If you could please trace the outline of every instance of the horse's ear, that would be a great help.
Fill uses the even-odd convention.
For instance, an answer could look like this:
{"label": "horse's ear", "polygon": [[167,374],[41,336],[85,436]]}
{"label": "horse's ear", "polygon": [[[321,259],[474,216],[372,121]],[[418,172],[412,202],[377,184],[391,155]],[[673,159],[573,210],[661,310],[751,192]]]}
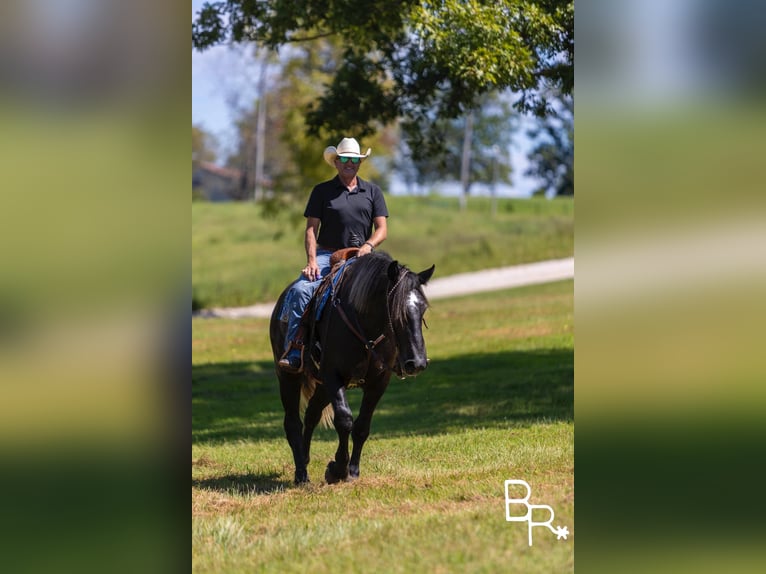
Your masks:
{"label": "horse's ear", "polygon": [[391,282],[394,283],[399,280],[399,266],[398,261],[394,260],[389,265],[387,272],[388,277]]}
{"label": "horse's ear", "polygon": [[426,284],[430,279],[434,272],[435,268],[435,264],[428,269],[418,273],[419,280],[422,285]]}

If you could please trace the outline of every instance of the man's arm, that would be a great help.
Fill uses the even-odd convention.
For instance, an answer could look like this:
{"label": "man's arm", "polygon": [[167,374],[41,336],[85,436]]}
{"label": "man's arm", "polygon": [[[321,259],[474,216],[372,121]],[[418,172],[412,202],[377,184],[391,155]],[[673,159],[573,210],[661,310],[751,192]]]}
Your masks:
{"label": "man's arm", "polygon": [[307,220],[305,235],[305,247],[307,258],[307,264],[302,273],[310,280],[315,280],[320,278],[320,271],[317,265],[316,256],[318,231],[321,219],[313,217],[308,217]]}
{"label": "man's arm", "polygon": [[359,255],[365,255],[371,252],[373,248],[377,248],[387,237],[387,218],[384,216],[380,216],[373,219],[373,224],[374,230],[371,236],[360,248]]}

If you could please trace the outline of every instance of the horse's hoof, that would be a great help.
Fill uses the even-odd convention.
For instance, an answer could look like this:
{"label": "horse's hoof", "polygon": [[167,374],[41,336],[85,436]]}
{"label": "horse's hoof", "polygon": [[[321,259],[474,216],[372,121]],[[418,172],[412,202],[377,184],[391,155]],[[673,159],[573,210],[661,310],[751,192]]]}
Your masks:
{"label": "horse's hoof", "polygon": [[332,469],[335,463],[331,461],[327,466],[325,472],[325,481],[329,484],[334,484],[339,481],[338,477],[333,473]]}
{"label": "horse's hoof", "polygon": [[307,484],[310,482],[307,471],[302,471],[300,472],[296,471],[294,481],[296,485]]}
{"label": "horse's hoof", "polygon": [[325,479],[328,484],[334,484],[339,482],[342,480],[346,480],[348,475],[344,476],[340,476],[336,471],[336,465],[335,461],[330,461],[327,466],[325,473]]}

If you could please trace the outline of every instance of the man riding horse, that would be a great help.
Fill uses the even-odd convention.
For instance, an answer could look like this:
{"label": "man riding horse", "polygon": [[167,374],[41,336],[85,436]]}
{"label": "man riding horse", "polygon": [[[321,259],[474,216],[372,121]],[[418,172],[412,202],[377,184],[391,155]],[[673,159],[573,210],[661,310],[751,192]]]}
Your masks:
{"label": "man riding horse", "polygon": [[[381,251],[371,253],[386,237],[387,206],[379,187],[356,176],[360,166],[370,153],[369,148],[363,156],[355,139],[345,137],[337,147],[329,146],[324,153],[324,160],[337,169],[338,176],[313,188],[304,214],[307,219],[305,238],[307,264],[300,277],[280,295],[271,317],[270,338],[279,381],[280,397],[285,411],[284,428],[295,462],[295,483],[309,482],[308,471],[312,434],[320,420],[333,423],[338,435],[338,449],[324,472],[327,483],[359,478],[361,451],[369,434],[372,415],[389,382],[392,372],[400,377],[415,376],[427,367],[428,361],[422,328],[428,304],[423,288],[434,272],[434,266],[417,274]],[[357,256],[344,265],[341,271],[330,277],[333,252],[353,249]],[[354,420],[346,395],[346,389],[361,386],[362,399],[358,415]],[[321,282],[322,288],[310,309],[305,310]],[[349,438],[353,440],[353,451],[349,452]],[[303,351],[307,343],[311,345],[310,352]],[[304,336],[303,325],[309,325]]]}
{"label": "man riding horse", "polygon": [[371,154],[371,148],[361,155],[359,143],[353,138],[343,138],[337,147],[329,146],[324,151],[324,160],[337,170],[337,176],[314,187],[309,198],[304,214],[307,219],[305,234],[306,265],[287,293],[280,319],[288,323],[284,354],[278,363],[279,368],[289,373],[300,373],[303,368],[303,351],[304,343],[299,329],[303,313],[321,279],[331,271],[330,258],[333,252],[343,248],[354,247],[358,248],[357,256],[364,256],[370,253],[386,239],[388,210],[380,187],[357,176],[362,163]]}

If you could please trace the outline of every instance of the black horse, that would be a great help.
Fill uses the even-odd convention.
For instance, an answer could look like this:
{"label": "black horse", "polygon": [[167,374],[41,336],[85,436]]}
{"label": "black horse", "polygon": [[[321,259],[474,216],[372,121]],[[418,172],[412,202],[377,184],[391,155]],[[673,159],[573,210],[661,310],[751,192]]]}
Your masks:
{"label": "black horse", "polygon": [[[294,458],[296,483],[309,482],[307,468],[310,458],[310,445],[313,431],[321,419],[333,422],[339,438],[335,459],[328,464],[325,474],[328,483],[358,478],[361,452],[369,433],[373,411],[387,387],[392,371],[402,378],[419,374],[428,364],[422,330],[428,302],[422,288],[432,276],[435,266],[416,274],[381,251],[350,260],[335,285],[326,278],[329,295],[321,315],[313,326],[304,351],[305,371],[300,374],[291,374],[277,368],[282,403],[285,411],[284,430]],[[271,316],[270,335],[275,364],[283,354],[286,325],[279,317],[287,289],[281,295]],[[359,386],[363,393],[359,414],[354,421],[346,396],[348,386]],[[349,434],[353,439],[353,450],[349,459]],[[321,347],[321,357],[317,366],[315,353]],[[300,412],[305,408],[302,424]]]}

